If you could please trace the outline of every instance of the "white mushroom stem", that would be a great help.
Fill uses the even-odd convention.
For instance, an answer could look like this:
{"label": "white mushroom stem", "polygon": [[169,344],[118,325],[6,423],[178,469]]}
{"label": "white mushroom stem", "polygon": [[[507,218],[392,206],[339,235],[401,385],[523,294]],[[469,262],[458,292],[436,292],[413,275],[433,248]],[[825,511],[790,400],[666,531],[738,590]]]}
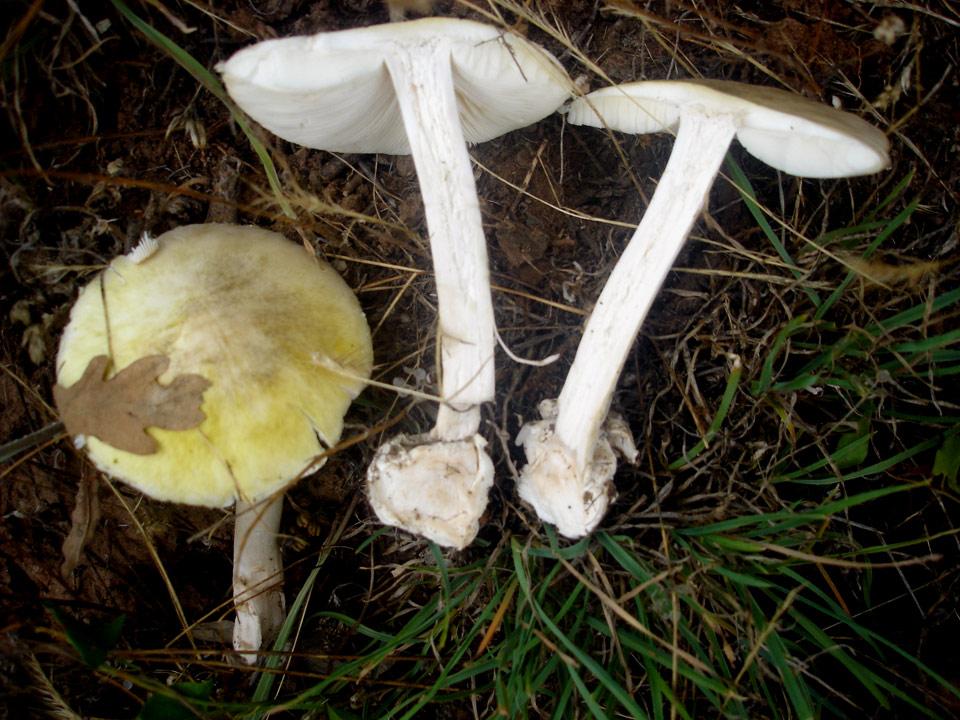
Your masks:
{"label": "white mushroom stem", "polygon": [[558,400],[557,435],[572,449],[576,469],[583,473],[609,407],[618,379],[637,334],[667,275],[701,211],[736,130],[730,116],[702,116],[693,114],[682,117],[669,161],[652,199],[637,229],[609,277],[586,325],[583,338]]}
{"label": "white mushroom stem", "polygon": [[429,432],[392,438],[380,447],[367,472],[370,503],[380,521],[425,536],[443,545],[463,547],[475,537],[493,479],[493,467],[479,431],[482,404],[494,400],[495,334],[485,239],[471,162],[465,140],[478,143],[528,125],[554,112],[569,97],[570,81],[559,62],[546,51],[515,34],[477,22],[447,18],[428,19],[352,29],[304,37],[268,40],[238,52],[220,67],[229,92],[261,124],[287,140],[320,149],[344,152],[412,153],[425,207],[437,289],[440,404],[435,425]]}
{"label": "white mushroom stem", "polygon": [[430,240],[438,299],[438,330],[441,365],[441,403],[434,434],[440,440],[465,440],[478,431],[480,416],[479,405],[494,399],[494,322],[490,290],[486,244],[470,158],[460,123],[448,44],[439,39],[412,48],[399,45],[386,57],[420,184]]}
{"label": "white mushroom stem", "polygon": [[282,560],[278,540],[284,496],[280,495],[255,503],[237,500],[235,512],[233,587],[236,616],[234,628],[233,645],[245,662],[254,663],[257,658],[256,652],[275,638],[285,618],[285,604],[282,590],[283,578]]}
{"label": "white mushroom stem", "polygon": [[430,238],[438,298],[438,328],[442,398],[434,430],[424,435],[395,437],[380,447],[367,472],[370,503],[382,522],[414,532],[442,545],[462,549],[475,538],[493,479],[493,465],[485,449],[486,441],[478,434],[481,403],[493,400],[495,335],[485,240],[470,159],[459,119],[449,47],[442,39],[433,38],[415,47],[397,45],[386,61],[393,82],[421,188]]}
{"label": "white mushroom stem", "polygon": [[522,473],[518,489],[522,498],[532,504],[541,518],[558,526],[558,530],[567,537],[580,537],[592,531],[606,511],[616,464],[603,428],[617,382],[634,340],[665,278],[702,209],[719,168],[736,131],[735,118],[730,114],[687,113],[681,117],[673,150],[658,187],[638,227],[608,280],[588,321],[574,361],[557,402],[555,420],[546,412],[544,421],[525,426],[518,439],[524,446],[528,463]]}

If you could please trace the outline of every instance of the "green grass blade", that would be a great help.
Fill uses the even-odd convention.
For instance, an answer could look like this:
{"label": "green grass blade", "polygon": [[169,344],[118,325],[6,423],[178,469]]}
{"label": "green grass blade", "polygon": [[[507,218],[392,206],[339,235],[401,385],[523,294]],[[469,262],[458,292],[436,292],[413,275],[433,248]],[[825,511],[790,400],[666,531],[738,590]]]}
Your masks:
{"label": "green grass blade", "polygon": [[717,435],[732,406],[741,379],[743,368],[740,360],[737,356],[733,362],[733,366],[717,411],[704,437],[681,458],[668,465],[668,469],[677,470],[686,466],[706,449],[710,443]]}
{"label": "green grass blade", "polygon": [[[820,477],[804,477],[806,469],[773,478],[773,483],[788,482],[797,484],[818,486],[825,485],[830,485],[880,474],[921,453],[939,446],[945,437],[935,437],[924,441],[869,466],[855,471],[847,472],[840,476],[832,475]],[[826,461],[818,461],[815,465],[822,462],[826,465]]]}
{"label": "green grass blade", "polygon": [[812,323],[807,322],[808,318],[804,313],[790,319],[787,323],[778,333],[762,365],[760,376],[751,386],[751,393],[754,397],[758,397],[767,392],[773,383],[774,367],[777,359],[792,336],[805,329],[813,327]]}
{"label": "green grass blade", "polygon": [[[741,195],[748,210],[771,244],[797,280],[803,281],[804,275],[770,224],[756,199],[756,195],[751,183],[739,165],[728,155],[725,163],[734,185]],[[819,306],[821,301],[818,293],[811,288],[803,287],[803,290],[814,306]]]}
{"label": "green grass blade", "polygon": [[849,509],[895,493],[912,491],[927,484],[900,484],[868,491],[819,505],[809,510],[797,511],[782,511],[737,517],[697,527],[676,528],[672,531],[683,537],[697,537],[724,533],[742,528],[757,527],[766,528],[781,520],[789,520],[802,522],[821,521]]}
{"label": "green grass blade", "polygon": [[[522,549],[516,538],[511,538],[511,545],[515,572],[522,592],[539,620],[571,655],[599,681],[633,718],[647,718],[646,714],[623,687],[617,683],[601,665],[571,640],[547,614],[536,600],[524,562]],[[585,694],[584,698],[585,702],[589,696]]]}
{"label": "green grass blade", "polygon": [[[914,200],[896,216],[878,233],[876,237],[862,253],[864,259],[871,257],[880,246],[897,230],[909,220],[919,205],[919,200]],[[857,276],[851,269],[838,286],[815,312],[814,319],[821,320],[831,308],[842,296],[849,286]]]}
{"label": "green grass blade", "polygon": [[[943,311],[960,301],[960,287],[934,297],[930,302],[921,303],[865,328],[853,330],[808,363],[798,372],[796,378],[815,375],[823,368],[832,368],[838,360],[856,353],[870,350],[879,338],[888,333],[921,321],[926,317]],[[783,388],[783,384],[774,384],[771,389],[778,392]]]}

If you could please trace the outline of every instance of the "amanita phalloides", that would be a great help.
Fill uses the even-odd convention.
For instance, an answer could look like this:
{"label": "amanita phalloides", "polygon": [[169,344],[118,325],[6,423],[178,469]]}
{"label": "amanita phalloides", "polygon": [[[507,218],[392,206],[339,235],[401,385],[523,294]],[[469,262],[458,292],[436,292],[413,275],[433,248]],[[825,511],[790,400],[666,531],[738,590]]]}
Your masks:
{"label": "amanita phalloides", "polygon": [[249,115],[283,139],[313,148],[342,152],[412,154],[424,204],[437,290],[441,399],[435,427],[427,434],[394,437],[382,446],[370,466],[368,484],[371,504],[381,521],[421,534],[443,545],[462,548],[475,537],[493,478],[493,468],[479,429],[481,404],[494,400],[495,333],[484,232],[467,143],[479,143],[534,122],[555,111],[569,97],[571,84],[559,63],[543,49],[510,32],[468,20],[431,18],[261,42],[236,53],[219,67],[229,93]]}
{"label": "amanita phalloides", "polygon": [[641,325],[704,204],[729,146],[735,136],[747,151],[777,169],[802,177],[837,178],[877,172],[888,165],[888,141],[883,133],[860,118],[782,90],[724,81],[699,80],[638,82],[601,89],[571,102],[567,122],[632,133],[672,132],[676,135],[670,158],[644,216],[610,276],[588,320],[573,363],[558,399],[541,404],[542,420],[525,425],[518,436],[528,458],[518,486],[519,495],[533,506],[541,519],[556,524],[561,534],[574,538],[589,534],[603,518],[612,494],[612,478],[617,466],[615,450],[622,450],[629,457],[636,452],[622,421],[608,422],[608,412],[618,378]]}
{"label": "amanita phalloides", "polygon": [[363,387],[373,364],[369,329],[355,295],[330,266],[275,233],[253,227],[207,224],[181,227],[141,243],[134,251],[117,259],[80,292],[59,346],[55,400],[67,430],[100,470],[159,500],[210,507],[236,506],[233,585],[236,610],[234,646],[251,663],[260,647],[274,638],[285,616],[278,537],[284,488],[323,464],[324,452],[338,442],[346,409]]}

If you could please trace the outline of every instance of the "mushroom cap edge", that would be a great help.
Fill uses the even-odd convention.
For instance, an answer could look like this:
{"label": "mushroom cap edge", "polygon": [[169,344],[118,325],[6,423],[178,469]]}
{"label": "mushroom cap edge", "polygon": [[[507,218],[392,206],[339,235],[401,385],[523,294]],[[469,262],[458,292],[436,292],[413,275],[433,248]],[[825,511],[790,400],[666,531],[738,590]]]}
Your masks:
{"label": "mushroom cap edge", "polygon": [[569,122],[633,133],[675,132],[684,110],[710,115],[735,115],[738,127],[737,138],[747,151],[773,167],[800,177],[834,178],[868,174],[880,171],[889,165],[889,143],[883,132],[858,116],[781,89],[723,80],[689,80],[661,81],[655,80],[629,83],[603,88],[576,99],[571,104],[567,116]]}

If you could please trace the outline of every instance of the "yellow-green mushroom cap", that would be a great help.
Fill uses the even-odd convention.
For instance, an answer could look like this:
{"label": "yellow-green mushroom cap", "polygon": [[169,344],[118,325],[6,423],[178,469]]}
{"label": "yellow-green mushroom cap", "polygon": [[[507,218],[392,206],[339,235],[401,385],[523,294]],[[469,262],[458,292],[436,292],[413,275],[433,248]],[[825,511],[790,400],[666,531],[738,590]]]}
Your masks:
{"label": "yellow-green mushroom cap", "polygon": [[343,415],[371,372],[372,352],[369,328],[354,293],[329,265],[275,233],[254,227],[209,224],[179,227],[113,261],[108,268],[81,291],[61,341],[57,364],[58,385],[67,389],[79,380],[94,357],[108,355],[111,361],[106,380],[143,357],[163,355],[171,362],[158,381],[163,386],[182,375],[199,375],[210,383],[202,394],[203,423],[186,430],[146,429],[159,446],[157,452],[142,455],[115,448],[93,435],[83,437],[86,452],[98,468],[156,499],[206,506],[228,506],[239,498],[250,503],[275,493],[318,464],[317,457],[340,439]]}

